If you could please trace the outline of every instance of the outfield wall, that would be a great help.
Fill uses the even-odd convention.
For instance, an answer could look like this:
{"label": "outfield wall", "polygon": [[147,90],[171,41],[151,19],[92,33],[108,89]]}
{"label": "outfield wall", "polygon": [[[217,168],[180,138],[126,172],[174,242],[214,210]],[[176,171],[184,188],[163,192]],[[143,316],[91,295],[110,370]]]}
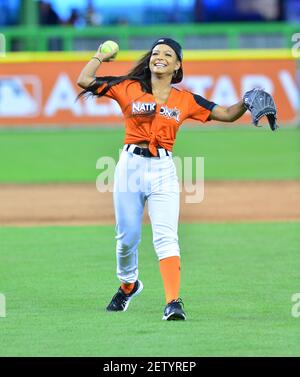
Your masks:
{"label": "outfield wall", "polygon": [[[0,60],[0,126],[45,125],[99,125],[118,122],[122,122],[122,115],[118,105],[115,101],[107,99],[94,99],[74,101],[80,90],[75,83],[81,69],[93,53],[76,54],[72,53],[17,53],[10,54]],[[203,96],[221,105],[228,106],[238,101],[244,92],[254,87],[261,87],[273,94],[278,108],[278,115],[281,124],[297,123],[297,115],[299,111],[299,91],[297,83],[297,68],[296,61],[290,54],[290,50],[259,51],[231,51],[218,52],[214,51],[200,52],[185,52],[184,71],[184,81],[180,86]],[[104,75],[118,75],[125,74],[142,54],[141,52],[121,54],[116,62],[103,64],[100,71]],[[239,122],[244,123],[250,123],[250,117],[247,113]]]}

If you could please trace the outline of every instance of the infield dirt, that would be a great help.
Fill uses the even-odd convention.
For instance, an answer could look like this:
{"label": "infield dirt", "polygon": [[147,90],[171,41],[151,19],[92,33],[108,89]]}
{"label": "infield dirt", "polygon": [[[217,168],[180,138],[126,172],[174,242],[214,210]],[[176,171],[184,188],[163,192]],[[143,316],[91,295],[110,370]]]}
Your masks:
{"label": "infield dirt", "polygon": [[[72,184],[22,185],[0,184],[0,225],[17,226],[52,225],[114,224],[113,200],[111,192],[101,193],[97,191],[95,184]],[[204,199],[199,203],[186,203],[187,193],[184,189],[181,193],[181,199],[180,222],[228,222],[251,221],[300,221],[300,181],[207,181],[204,187]],[[145,212],[145,222],[149,222],[146,210]]]}

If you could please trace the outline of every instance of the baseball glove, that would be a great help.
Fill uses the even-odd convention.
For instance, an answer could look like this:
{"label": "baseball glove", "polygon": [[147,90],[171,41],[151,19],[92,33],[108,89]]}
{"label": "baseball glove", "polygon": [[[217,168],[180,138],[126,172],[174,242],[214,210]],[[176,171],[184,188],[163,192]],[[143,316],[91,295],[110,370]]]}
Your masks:
{"label": "baseball glove", "polygon": [[243,97],[243,101],[246,108],[251,112],[252,120],[253,124],[258,127],[259,120],[264,116],[266,116],[269,124],[272,131],[274,131],[279,127],[276,122],[277,120],[277,112],[275,104],[272,96],[268,93],[261,89],[256,88],[246,92]]}

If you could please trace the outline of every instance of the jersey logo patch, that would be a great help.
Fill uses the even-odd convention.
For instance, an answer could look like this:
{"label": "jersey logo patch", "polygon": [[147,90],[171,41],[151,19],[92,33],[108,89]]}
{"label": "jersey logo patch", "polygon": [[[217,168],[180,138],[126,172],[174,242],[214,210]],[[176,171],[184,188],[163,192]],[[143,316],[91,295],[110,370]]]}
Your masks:
{"label": "jersey logo patch", "polygon": [[161,115],[169,119],[175,119],[177,123],[178,122],[180,121],[180,110],[176,108],[170,109],[166,106],[162,106],[160,110],[160,115]]}
{"label": "jersey logo patch", "polygon": [[[156,110],[157,104],[153,102],[133,102],[132,105],[132,114],[135,115],[150,115],[155,114]],[[177,121],[175,122],[180,122],[180,110],[176,108],[177,107],[171,109],[166,106],[161,106],[159,114],[167,118],[168,119],[173,119]]]}

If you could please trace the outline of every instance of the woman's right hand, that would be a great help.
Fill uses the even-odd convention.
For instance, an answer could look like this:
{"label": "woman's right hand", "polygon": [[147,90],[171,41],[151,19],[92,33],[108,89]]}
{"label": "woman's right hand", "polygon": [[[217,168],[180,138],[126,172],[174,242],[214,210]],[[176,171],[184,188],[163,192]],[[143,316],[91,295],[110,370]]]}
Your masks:
{"label": "woman's right hand", "polygon": [[110,62],[115,60],[114,56],[116,52],[114,51],[107,53],[105,53],[101,52],[101,50],[102,44],[100,44],[95,55],[94,56],[100,59],[104,62]]}

